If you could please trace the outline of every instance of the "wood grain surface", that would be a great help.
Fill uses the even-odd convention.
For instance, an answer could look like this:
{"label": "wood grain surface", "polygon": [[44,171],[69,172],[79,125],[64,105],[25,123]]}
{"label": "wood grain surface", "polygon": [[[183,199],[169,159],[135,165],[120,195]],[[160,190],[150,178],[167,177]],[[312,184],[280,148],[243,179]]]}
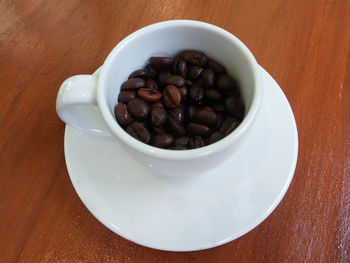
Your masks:
{"label": "wood grain surface", "polygon": [[[283,0],[209,1],[161,0],[157,1],[75,0],[0,0],[0,262],[248,262],[350,262],[350,0]],[[89,213],[78,197],[70,181],[65,164],[63,146],[65,124],[56,116],[55,101],[59,85],[70,75],[91,73],[102,64],[110,50],[122,39],[137,29],[155,22],[184,18],[204,21],[217,25],[235,34],[250,48],[257,60],[277,81],[289,100],[296,118],[299,134],[299,158],[294,178],[285,197],[277,208],[261,225],[242,237],[225,245],[204,251],[181,253],[159,251],[134,244],[111,232]]]}

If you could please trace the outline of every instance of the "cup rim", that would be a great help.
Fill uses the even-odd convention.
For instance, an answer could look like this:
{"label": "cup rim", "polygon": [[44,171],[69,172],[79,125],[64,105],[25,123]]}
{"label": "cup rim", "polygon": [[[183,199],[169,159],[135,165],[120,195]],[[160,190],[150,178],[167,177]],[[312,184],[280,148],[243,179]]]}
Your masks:
{"label": "cup rim", "polygon": [[[117,44],[108,55],[103,65],[98,79],[97,96],[97,103],[103,119],[107,126],[115,137],[125,145],[140,153],[159,159],[174,160],[191,160],[203,157],[222,150],[232,145],[232,142],[238,140],[250,127],[255,119],[261,104],[262,94],[261,78],[256,60],[253,55],[243,42],[227,31],[217,26],[205,22],[192,20],[170,20],[152,24],[142,28],[130,34]],[[102,90],[106,88],[106,74],[107,70],[117,53],[134,38],[147,33],[153,30],[179,26],[190,26],[214,31],[228,39],[248,58],[250,68],[252,72],[255,85],[252,103],[249,110],[240,124],[234,131],[220,140],[212,144],[200,148],[185,150],[171,150],[155,147],[144,143],[130,136],[117,122],[110,112],[106,99],[104,98]]]}

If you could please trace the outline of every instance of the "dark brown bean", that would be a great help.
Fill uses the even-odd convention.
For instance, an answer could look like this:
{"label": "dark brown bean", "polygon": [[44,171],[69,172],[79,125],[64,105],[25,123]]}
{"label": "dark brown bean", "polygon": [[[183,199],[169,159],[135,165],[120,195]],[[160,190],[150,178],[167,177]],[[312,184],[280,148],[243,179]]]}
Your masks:
{"label": "dark brown bean", "polygon": [[184,120],[184,109],[181,107],[177,107],[168,111],[168,115],[173,119],[180,123],[182,123]]}
{"label": "dark brown bean", "polygon": [[169,57],[151,57],[149,60],[151,66],[157,69],[164,70],[170,70],[172,67],[174,61],[173,58]]}
{"label": "dark brown bean", "polygon": [[189,122],[193,121],[195,115],[197,111],[196,107],[195,107],[192,105],[188,106],[186,109],[185,116],[186,122]]}
{"label": "dark brown bean", "polygon": [[127,105],[127,109],[135,119],[140,120],[146,120],[149,114],[150,110],[150,105],[145,101],[141,99],[137,98],[134,99],[129,101]]}
{"label": "dark brown bean", "polygon": [[156,126],[160,126],[164,124],[166,122],[167,118],[167,114],[163,107],[156,107],[151,110],[151,120],[152,124]]}
{"label": "dark brown bean", "polygon": [[179,146],[173,146],[168,149],[172,150],[187,150],[189,149],[185,146],[177,145]]}
{"label": "dark brown bean", "polygon": [[206,89],[206,97],[210,100],[217,101],[221,99],[221,96],[217,89],[210,88],[212,89]]}
{"label": "dark brown bean", "polygon": [[212,105],[212,108],[217,112],[225,112],[225,106],[221,103],[216,103]]}
{"label": "dark brown bean", "polygon": [[149,78],[149,73],[147,69],[141,69],[137,70],[133,72],[129,75],[129,79],[134,78],[141,78],[146,79],[144,78]]}
{"label": "dark brown bean", "polygon": [[152,126],[152,129],[155,134],[161,134],[166,133],[166,131],[164,127],[162,126],[157,127],[159,126]]}
{"label": "dark brown bean", "polygon": [[186,61],[185,61],[181,59],[177,58],[174,62],[173,66],[173,70],[174,74],[176,74],[181,76],[185,78],[188,70]]}
{"label": "dark brown bean", "polygon": [[227,119],[223,121],[219,130],[219,132],[226,135],[231,132],[236,128],[238,127],[239,123],[239,121],[237,119],[233,118],[227,118]]}
{"label": "dark brown bean", "polygon": [[192,64],[203,66],[206,64],[207,60],[207,58],[205,54],[199,51],[193,50],[183,50],[179,55],[179,57]]}
{"label": "dark brown bean", "polygon": [[131,100],[135,98],[136,98],[136,92],[132,90],[128,90],[126,91],[121,91],[119,94],[118,98],[118,102],[122,102],[126,104],[127,103]]}
{"label": "dark brown bean", "polygon": [[208,62],[208,67],[213,70],[216,74],[224,74],[226,71],[224,67],[212,59],[209,59]]}
{"label": "dark brown bean", "polygon": [[151,65],[147,65],[146,68],[148,72],[148,78],[152,79],[156,79],[158,73],[156,69],[154,69]]}
{"label": "dark brown bean", "polygon": [[173,85],[179,87],[183,86],[184,84],[185,86],[186,81],[182,76],[176,75],[171,75],[173,76],[169,76],[165,81],[165,84],[168,85]]}
{"label": "dark brown bean", "polygon": [[158,74],[158,86],[162,87],[166,86],[165,80],[172,75],[169,71],[165,71]]}
{"label": "dark brown bean", "polygon": [[149,132],[143,123],[137,122],[136,121],[127,126],[126,131],[129,134],[135,138],[147,144],[148,144],[151,138],[151,136]]}
{"label": "dark brown bean", "polygon": [[218,130],[221,126],[222,122],[223,124],[224,118],[223,113],[221,112],[217,112],[217,122],[214,128],[212,129],[214,130]]}
{"label": "dark brown bean", "polygon": [[159,90],[158,84],[152,79],[147,79],[146,82],[146,87],[151,89],[158,90]]}
{"label": "dark brown bean", "polygon": [[217,116],[215,112],[211,110],[206,110],[204,109],[195,114],[194,120],[196,123],[203,124],[207,126],[215,126],[217,122]]}
{"label": "dark brown bean", "polygon": [[216,85],[219,90],[224,91],[234,90],[237,85],[236,81],[230,76],[226,74],[222,75],[221,75],[217,78],[217,82]]}
{"label": "dark brown bean", "polygon": [[203,67],[196,65],[194,65],[189,68],[189,79],[194,80],[196,80],[202,73],[204,69],[203,68]]}
{"label": "dark brown bean", "polygon": [[129,113],[125,104],[123,103],[118,103],[115,108],[115,115],[119,124],[120,124],[123,126],[124,126],[128,125],[134,121],[133,117]]}
{"label": "dark brown bean", "polygon": [[202,82],[203,80],[204,87],[209,88],[213,86],[215,82],[215,74],[213,70],[208,68],[204,70],[201,76]]}
{"label": "dark brown bean", "polygon": [[158,134],[154,136],[153,137],[151,141],[151,145],[155,146],[156,147],[162,148],[166,148],[170,146],[174,143],[174,139],[173,135],[172,135],[168,133],[161,133],[163,134]]}
{"label": "dark brown bean", "polygon": [[189,95],[191,100],[196,104],[201,104],[201,103],[205,96],[205,92],[204,88],[200,86],[200,85],[196,83],[195,85],[190,88],[190,90]]}
{"label": "dark brown bean", "polygon": [[235,97],[228,97],[225,101],[225,106],[228,113],[233,117],[237,118],[238,120],[242,120],[244,116],[245,110],[245,106],[244,104],[239,98]]}
{"label": "dark brown bean", "polygon": [[180,87],[178,88],[180,92],[181,96],[181,100],[182,102],[186,102],[187,100],[188,92],[188,88],[185,86]]}
{"label": "dark brown bean", "polygon": [[158,101],[162,98],[162,94],[158,91],[154,89],[148,88],[141,88],[137,91],[137,95],[141,98],[148,102],[153,102]]}
{"label": "dark brown bean", "polygon": [[219,132],[215,131],[217,132],[213,132],[209,138],[209,144],[215,143],[216,142],[220,140],[225,136]]}
{"label": "dark brown bean", "polygon": [[174,108],[178,106],[181,102],[181,95],[179,91],[176,86],[172,85],[168,85],[163,92],[163,98],[165,105],[169,108]]}
{"label": "dark brown bean", "polygon": [[164,106],[162,102],[160,101],[158,101],[151,104],[151,109],[159,107],[162,107],[163,109]]}
{"label": "dark brown bean", "polygon": [[210,135],[211,131],[211,130],[208,126],[200,124],[194,123],[189,123],[187,126],[187,131],[189,135],[197,136],[208,137]]}
{"label": "dark brown bean", "polygon": [[168,118],[166,125],[168,131],[176,136],[182,136],[186,134],[186,131],[182,124],[181,124],[175,120],[171,118]]}
{"label": "dark brown bean", "polygon": [[186,136],[182,136],[177,138],[176,137],[174,144],[176,146],[187,146],[189,142],[190,138],[191,137]]}
{"label": "dark brown bean", "polygon": [[190,149],[193,149],[203,147],[205,144],[203,138],[199,136],[193,136],[195,137],[191,137],[191,138],[188,145]]}
{"label": "dark brown bean", "polygon": [[131,78],[133,79],[129,79],[122,84],[121,86],[121,90],[133,90],[147,86],[146,85],[146,81],[144,79],[140,78]]}

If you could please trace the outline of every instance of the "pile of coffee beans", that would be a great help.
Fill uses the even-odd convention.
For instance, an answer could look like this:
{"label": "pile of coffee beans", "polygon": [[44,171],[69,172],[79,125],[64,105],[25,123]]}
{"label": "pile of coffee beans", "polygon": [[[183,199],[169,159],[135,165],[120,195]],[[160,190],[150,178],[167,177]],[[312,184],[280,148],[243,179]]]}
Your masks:
{"label": "pile of coffee beans", "polygon": [[202,147],[216,142],[235,130],[242,120],[245,112],[245,106],[240,97],[240,92],[237,81],[228,74],[223,66],[199,51],[191,50],[184,50],[174,57],[151,57],[146,67],[135,71],[129,75],[129,79],[122,84],[115,111],[115,115],[118,122],[131,136],[147,144],[157,147],[175,150],[182,150]]}

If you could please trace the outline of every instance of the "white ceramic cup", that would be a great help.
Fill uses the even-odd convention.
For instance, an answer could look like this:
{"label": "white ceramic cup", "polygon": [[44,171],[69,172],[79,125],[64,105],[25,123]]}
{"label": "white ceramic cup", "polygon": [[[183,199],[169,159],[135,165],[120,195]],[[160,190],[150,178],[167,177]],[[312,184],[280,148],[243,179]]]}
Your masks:
{"label": "white ceramic cup", "polygon": [[[71,77],[64,81],[60,88],[57,98],[56,105],[57,112],[60,118],[69,125],[86,132],[106,136],[111,136],[118,140],[125,150],[137,160],[151,169],[155,173],[174,176],[186,176],[206,172],[216,167],[226,160],[239,146],[247,138],[259,111],[262,97],[262,87],[260,74],[257,62],[252,54],[240,40],[230,33],[216,26],[203,22],[187,20],[172,20],[158,23],[145,27],[133,33],[120,42],[110,53],[104,63],[98,75],[79,75]],[[157,148],[143,143],[135,139],[125,132],[118,124],[114,115],[114,111],[121,85],[128,77],[130,73],[145,66],[148,59],[153,56],[173,56],[183,49],[200,50],[226,67],[229,74],[237,79],[240,85],[242,99],[246,107],[245,117],[241,124],[232,133],[215,143],[201,148],[189,150],[169,150]]]}

